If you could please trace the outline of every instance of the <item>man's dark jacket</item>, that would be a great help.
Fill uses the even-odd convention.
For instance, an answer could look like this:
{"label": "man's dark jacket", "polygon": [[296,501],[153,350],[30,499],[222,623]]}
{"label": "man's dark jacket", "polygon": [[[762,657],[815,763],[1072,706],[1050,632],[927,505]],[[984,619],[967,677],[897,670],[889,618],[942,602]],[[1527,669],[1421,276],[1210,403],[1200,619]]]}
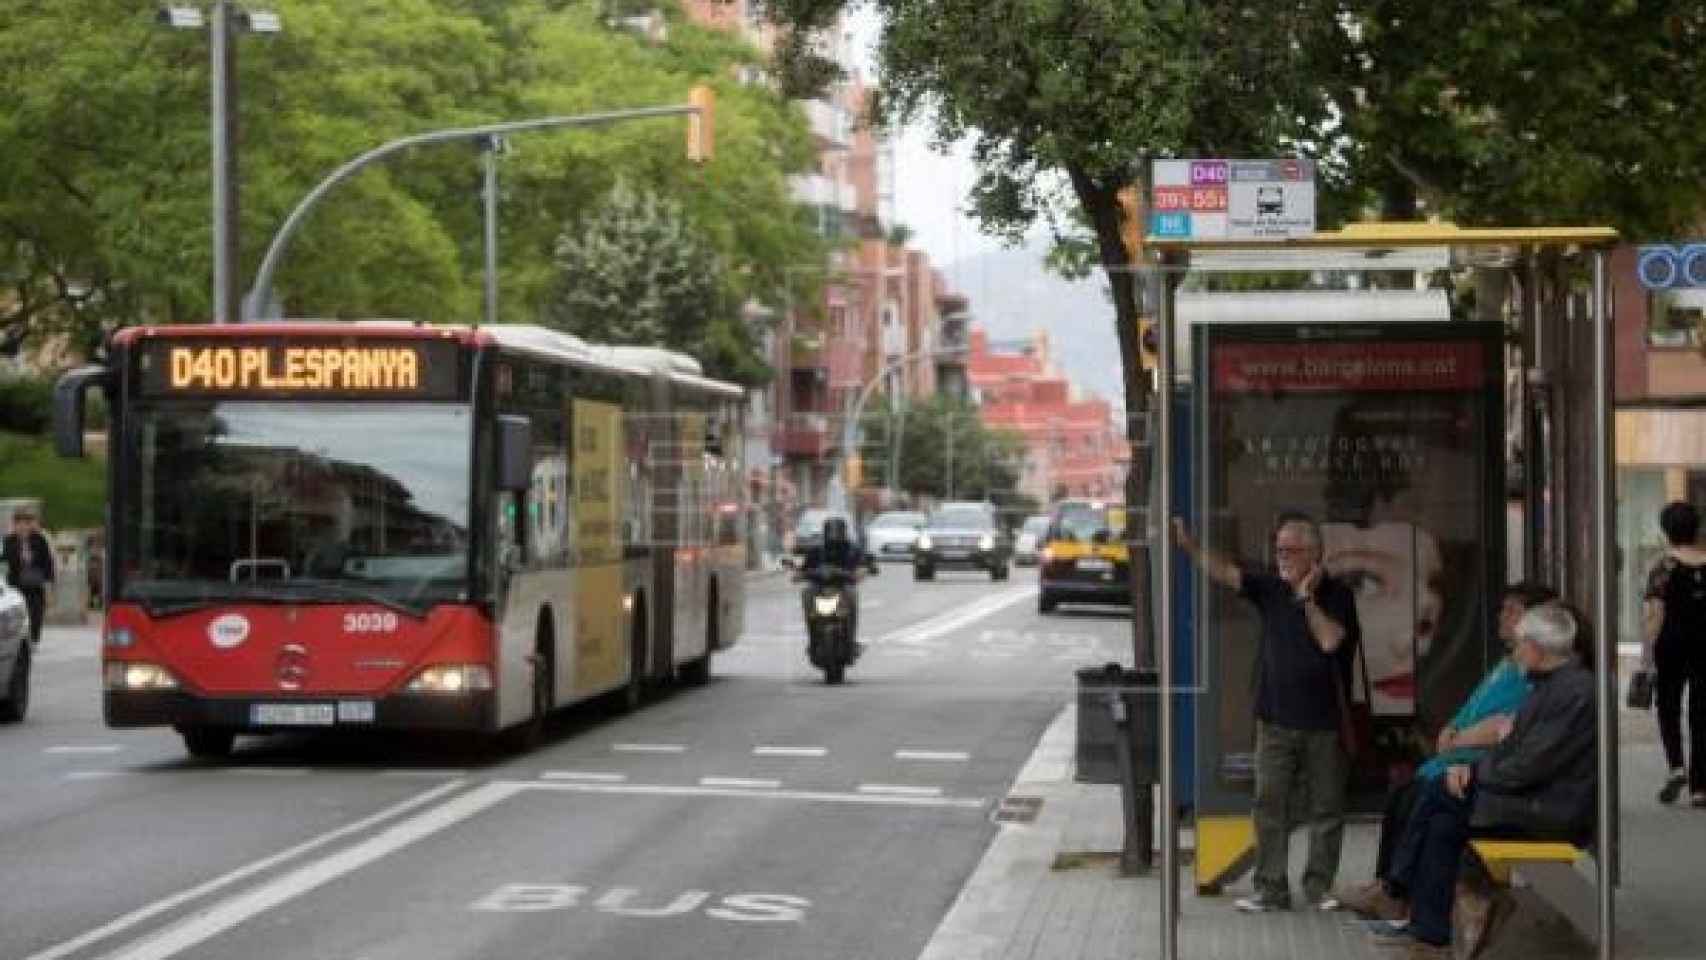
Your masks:
{"label": "man's dark jacket", "polygon": [[[7,533],[0,543],[0,555],[7,567],[7,583],[19,588],[22,569],[22,550],[17,533]],[[43,580],[50,582],[55,579],[54,561],[49,543],[39,531],[29,533],[33,568],[41,571]]]}
{"label": "man's dark jacket", "polygon": [[1597,775],[1595,677],[1588,671],[1572,662],[1547,673],[1530,674],[1533,689],[1515,716],[1510,735],[1475,763],[1473,779],[1476,790],[1471,826],[1513,828],[1540,835],[1555,835],[1586,843],[1591,838],[1596,814]]}

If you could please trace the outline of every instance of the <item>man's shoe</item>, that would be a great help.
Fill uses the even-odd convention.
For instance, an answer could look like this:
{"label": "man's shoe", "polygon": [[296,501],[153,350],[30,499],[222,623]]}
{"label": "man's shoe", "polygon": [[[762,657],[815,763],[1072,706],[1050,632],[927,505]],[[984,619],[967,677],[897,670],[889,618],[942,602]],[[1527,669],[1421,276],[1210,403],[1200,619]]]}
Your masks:
{"label": "man's shoe", "polygon": [[1251,896],[1235,900],[1234,907],[1241,912],[1253,914],[1289,910],[1290,906],[1289,900],[1269,896],[1260,892]]}
{"label": "man's shoe", "polygon": [[1388,921],[1406,920],[1408,913],[1407,904],[1391,895],[1383,883],[1377,880],[1357,889],[1342,892],[1336,896],[1345,908],[1362,915]]}
{"label": "man's shoe", "polygon": [[1684,774],[1673,772],[1662,788],[1658,795],[1658,802],[1665,804],[1670,804],[1676,801],[1687,785],[1687,779]]}
{"label": "man's shoe", "polygon": [[1406,922],[1395,922],[1379,920],[1365,921],[1365,926],[1374,943],[1381,946],[1407,946],[1416,942],[1413,933]]}
{"label": "man's shoe", "polygon": [[1325,894],[1319,897],[1312,898],[1310,904],[1313,909],[1322,912],[1331,912],[1340,910],[1343,905],[1339,898],[1331,894]]}

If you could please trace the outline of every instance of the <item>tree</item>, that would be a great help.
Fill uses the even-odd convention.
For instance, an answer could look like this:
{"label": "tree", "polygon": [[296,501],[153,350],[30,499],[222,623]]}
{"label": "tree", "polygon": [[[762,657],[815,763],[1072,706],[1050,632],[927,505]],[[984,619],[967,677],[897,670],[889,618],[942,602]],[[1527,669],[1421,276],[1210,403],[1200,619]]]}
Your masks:
{"label": "tree", "polygon": [[554,261],[558,276],[542,308],[543,323],[595,342],[666,346],[697,356],[714,376],[751,378],[757,361],[748,342],[738,339],[740,320],[727,309],[719,279],[722,273],[718,259],[686,218],[680,203],[619,181],[602,203],[578,222],[565,229],[558,239]]}
{"label": "tree", "polygon": [[1014,502],[1026,452],[1024,437],[1010,431],[993,430],[984,424],[977,407],[967,402],[940,396],[907,403],[898,410],[867,414],[861,450],[867,484],[886,484],[896,436],[899,440],[898,485],[907,494],[938,499],[987,500],[1003,505]]}

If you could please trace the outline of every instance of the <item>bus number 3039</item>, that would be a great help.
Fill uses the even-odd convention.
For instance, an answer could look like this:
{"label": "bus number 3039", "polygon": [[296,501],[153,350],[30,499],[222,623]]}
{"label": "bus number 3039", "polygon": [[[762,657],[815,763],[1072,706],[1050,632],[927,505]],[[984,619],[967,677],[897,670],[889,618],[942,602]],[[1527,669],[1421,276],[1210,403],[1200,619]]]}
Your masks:
{"label": "bus number 3039", "polygon": [[399,621],[398,614],[391,612],[346,613],[343,618],[343,632],[348,633],[388,633],[397,631]]}

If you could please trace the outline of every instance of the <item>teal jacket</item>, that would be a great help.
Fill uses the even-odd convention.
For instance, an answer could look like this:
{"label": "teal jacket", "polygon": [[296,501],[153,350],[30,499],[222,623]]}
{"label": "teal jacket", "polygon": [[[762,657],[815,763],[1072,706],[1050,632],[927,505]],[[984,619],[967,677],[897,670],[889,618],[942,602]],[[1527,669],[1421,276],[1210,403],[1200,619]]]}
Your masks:
{"label": "teal jacket", "polygon": [[[1513,716],[1531,691],[1532,684],[1509,657],[1504,657],[1485,677],[1448,724],[1452,730],[1464,730],[1492,716],[1501,715]],[[1421,766],[1416,775],[1422,778],[1438,778],[1451,766],[1472,764],[1488,751],[1483,747],[1458,747],[1438,755]]]}

